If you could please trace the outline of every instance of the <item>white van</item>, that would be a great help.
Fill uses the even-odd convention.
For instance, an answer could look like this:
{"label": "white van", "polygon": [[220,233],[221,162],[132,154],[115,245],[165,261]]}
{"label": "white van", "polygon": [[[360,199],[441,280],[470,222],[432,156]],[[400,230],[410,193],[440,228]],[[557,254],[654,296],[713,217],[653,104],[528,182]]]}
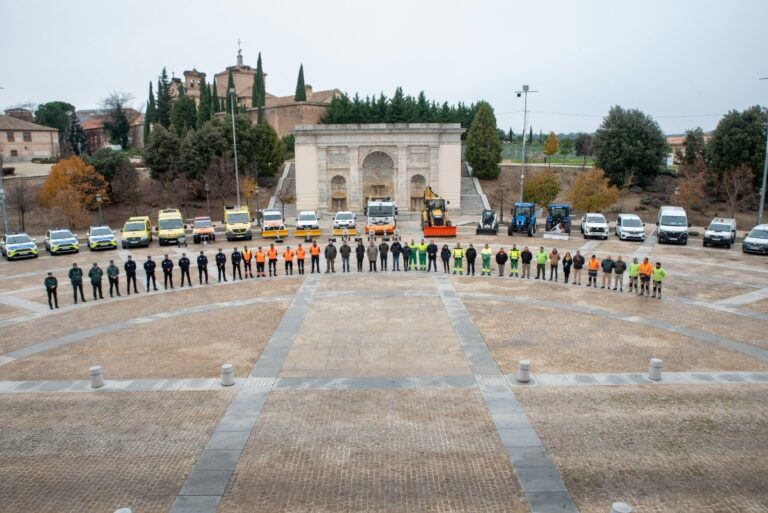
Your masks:
{"label": "white van", "polygon": [[735,242],[737,229],[736,220],[732,218],[714,218],[711,222],[704,234],[702,245],[705,247],[711,245],[726,246],[728,249]]}
{"label": "white van", "polygon": [[625,214],[623,213],[618,215],[615,227],[615,235],[621,240],[635,240],[644,241],[645,237],[644,224],[638,216],[634,214]]}
{"label": "white van", "polygon": [[662,206],[659,211],[657,222],[657,234],[659,243],[676,243],[686,245],[688,240],[688,228],[690,227],[685,209],[678,206]]}

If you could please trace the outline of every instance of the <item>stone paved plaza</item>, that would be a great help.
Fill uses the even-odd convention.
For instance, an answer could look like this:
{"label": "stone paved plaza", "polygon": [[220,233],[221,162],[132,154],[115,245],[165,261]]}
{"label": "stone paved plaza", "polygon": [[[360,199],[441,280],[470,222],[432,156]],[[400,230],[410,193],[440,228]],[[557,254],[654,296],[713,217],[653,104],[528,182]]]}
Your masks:
{"label": "stone paved plaza", "polygon": [[[82,266],[124,259],[130,252],[90,253],[0,264],[0,513],[37,512],[102,513],[129,506],[134,513],[233,512],[608,512],[613,501],[625,501],[638,512],[768,513],[768,260],[733,249],[659,246],[652,236],[644,244],[572,239],[555,244],[561,252],[661,259],[668,274],[663,301],[560,283],[496,277],[466,276],[418,273],[355,273],[318,274],[265,279],[218,283],[212,271],[209,286],[184,287],[146,294],[139,271],[139,294],[93,302],[86,282],[87,303],[73,306],[66,272],[74,260]],[[552,249],[554,241],[517,236],[477,237],[462,227],[459,242]],[[60,278],[59,310],[49,311],[41,282],[49,269]],[[179,258],[180,249],[130,251],[140,264],[147,256]],[[222,387],[219,367],[227,362],[235,366],[235,386]],[[90,389],[89,367],[101,365],[107,385]],[[650,358],[663,360],[662,381],[647,379]],[[531,360],[530,382],[515,379],[519,360]]]}

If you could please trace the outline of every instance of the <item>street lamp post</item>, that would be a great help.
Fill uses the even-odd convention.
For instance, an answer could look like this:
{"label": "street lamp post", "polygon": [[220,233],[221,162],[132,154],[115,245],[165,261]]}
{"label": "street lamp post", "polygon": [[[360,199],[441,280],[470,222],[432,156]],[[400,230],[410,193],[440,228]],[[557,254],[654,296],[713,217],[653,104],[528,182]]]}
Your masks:
{"label": "street lamp post", "polygon": [[102,198],[101,194],[96,194],[95,198],[99,209],[99,224],[103,224],[102,205],[101,207],[102,202]]}
{"label": "street lamp post", "polygon": [[[757,223],[758,225],[763,223],[763,215],[765,202],[766,188],[766,184],[768,176],[768,127],[767,125],[766,136],[766,141],[765,156],[762,183],[760,191],[760,197],[758,211],[758,219]],[[768,80],[768,76],[760,79],[761,80]]]}
{"label": "street lamp post", "polygon": [[209,219],[211,216],[211,211],[210,206],[209,195],[210,189],[208,183],[206,182],[204,186],[204,188],[206,195],[206,199],[208,215]]}
{"label": "street lamp post", "polygon": [[526,156],[526,141],[527,119],[528,114],[527,105],[527,97],[528,93],[534,93],[539,91],[533,91],[529,89],[529,85],[523,85],[522,91],[516,91],[517,97],[524,96],[524,121],[522,137],[523,137],[523,141],[521,163],[520,190],[520,202],[523,202],[524,183]]}
{"label": "street lamp post", "polygon": [[3,233],[8,234],[8,225],[7,214],[6,199],[6,195],[4,187],[4,180],[3,161],[2,154],[0,154],[0,202],[2,202],[3,229]]}
{"label": "street lamp post", "polygon": [[235,113],[234,100],[236,93],[235,88],[229,89],[230,97],[232,121],[233,138],[233,142],[234,162],[236,183],[237,199],[237,208],[239,209],[241,205],[240,198],[240,187],[238,167],[237,146],[236,141],[235,118]]}

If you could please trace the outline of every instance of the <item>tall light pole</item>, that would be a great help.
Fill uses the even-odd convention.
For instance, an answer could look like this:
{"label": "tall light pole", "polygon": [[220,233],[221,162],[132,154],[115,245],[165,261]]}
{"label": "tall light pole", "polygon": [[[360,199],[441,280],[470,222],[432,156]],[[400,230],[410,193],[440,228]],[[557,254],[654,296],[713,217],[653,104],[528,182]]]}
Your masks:
{"label": "tall light pole", "polygon": [[529,85],[523,85],[522,91],[516,91],[517,97],[524,96],[524,113],[523,138],[520,184],[520,202],[523,202],[525,169],[526,157],[527,118],[528,114],[527,105],[527,95],[530,93],[535,93],[539,91],[529,90]]}
{"label": "tall light pole", "polygon": [[2,203],[3,229],[3,234],[8,234],[8,226],[7,213],[6,200],[7,198],[4,186],[3,156],[0,152],[0,200]]}
{"label": "tall light pole", "polygon": [[229,91],[230,95],[231,109],[232,120],[233,140],[234,162],[236,183],[237,199],[237,208],[239,209],[241,205],[240,198],[240,187],[238,167],[237,147],[236,142],[235,115],[234,98],[236,94],[235,88],[230,88]]}
{"label": "tall light pole", "polygon": [[96,194],[95,198],[99,209],[99,225],[103,224],[102,207],[102,198],[101,194]]}
{"label": "tall light pole", "polygon": [[209,197],[210,188],[208,183],[206,180],[204,187],[204,188],[206,195],[206,199],[208,215],[209,219],[211,217],[211,213]]}
{"label": "tall light pole", "polygon": [[[766,142],[765,155],[764,166],[761,189],[760,190],[760,196],[758,212],[758,218],[757,223],[758,225],[763,223],[763,215],[765,202],[766,188],[766,184],[768,176],[768,125],[767,123],[766,136]],[[768,76],[760,79],[761,80],[768,80]]]}

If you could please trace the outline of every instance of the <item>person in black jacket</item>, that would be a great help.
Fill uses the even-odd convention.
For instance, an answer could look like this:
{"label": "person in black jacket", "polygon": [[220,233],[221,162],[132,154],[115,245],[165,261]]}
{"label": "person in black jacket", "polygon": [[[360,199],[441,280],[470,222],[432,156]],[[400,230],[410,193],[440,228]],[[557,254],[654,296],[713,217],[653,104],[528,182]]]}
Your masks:
{"label": "person in black jacket", "polygon": [[500,277],[504,277],[504,268],[508,258],[507,252],[502,248],[498,251],[495,258],[498,268]]}
{"label": "person in black jacket", "polygon": [[577,285],[575,284],[581,285],[581,274],[585,261],[584,257],[581,255],[578,249],[573,257],[573,280],[572,284]]}
{"label": "person in black jacket", "polygon": [[355,251],[357,262],[357,271],[362,273],[363,269],[363,264],[365,257],[366,252],[364,247],[362,241],[358,241],[356,246]]}
{"label": "person in black jacket", "polygon": [[200,255],[197,258],[197,263],[199,278],[200,285],[204,284],[203,283],[203,274],[205,277],[205,284],[208,284],[208,272],[207,270],[208,260],[203,251],[200,251]]}
{"label": "person in black jacket", "polygon": [[191,280],[189,272],[189,268],[191,263],[188,257],[187,259],[186,253],[182,253],[182,257],[179,259],[178,264],[180,269],[181,277],[181,286],[183,289],[185,278],[186,275],[187,284],[191,287]]}
{"label": "person in black jacket", "polygon": [[468,249],[467,249],[465,254],[467,261],[467,275],[475,275],[475,263],[477,255],[477,251],[470,242]]}
{"label": "person in black jacket", "polygon": [[392,244],[390,248],[393,258],[392,263],[393,261],[392,271],[400,271],[399,263],[400,255],[402,252],[402,246],[399,240],[395,240]]}
{"label": "person in black jacket", "polygon": [[438,250],[438,246],[437,246],[432,239],[427,247],[428,265],[427,271],[432,269],[435,273],[437,269],[436,262]]}
{"label": "person in black jacket", "polygon": [[155,274],[156,264],[149,255],[143,266],[146,274],[146,284],[147,292],[151,291],[150,290],[150,282],[151,282],[155,291],[157,291],[156,280]]}
{"label": "person in black jacket", "polygon": [[133,283],[134,293],[138,294],[137,288],[136,273],[137,268],[136,263],[132,258],[133,257],[129,255],[124,265],[124,269],[126,273],[126,279],[127,283],[128,295],[130,295],[131,283]]}
{"label": "person in black jacket", "polygon": [[389,249],[389,246],[383,239],[378,248],[379,250],[381,270],[386,272],[387,268],[387,265]]}
{"label": "person in black jacket", "polygon": [[231,255],[231,260],[233,276],[233,281],[236,281],[236,276],[242,280],[242,274],[241,267],[242,255],[235,246]]}
{"label": "person in black jacket", "polygon": [[164,289],[167,290],[169,281],[172,290],[174,288],[173,283],[173,269],[174,265],[171,259],[170,259],[166,253],[164,260],[161,263],[161,267],[163,271],[164,277]]}
{"label": "person in black jacket", "polygon": [[403,268],[405,272],[409,272],[409,261],[410,253],[411,249],[407,243],[406,243],[402,245]]}
{"label": "person in black jacket", "polygon": [[520,258],[522,265],[522,271],[520,277],[521,279],[525,278],[530,279],[530,272],[531,262],[533,258],[533,254],[526,245],[521,253]]}
{"label": "person in black jacket", "polygon": [[215,257],[216,264],[218,273],[218,282],[222,282],[222,277],[225,282],[227,281],[225,268],[227,260],[226,255],[223,253],[221,248],[219,248],[218,252]]}
{"label": "person in black jacket", "polygon": [[441,251],[441,259],[443,263],[444,271],[445,273],[449,273],[451,253],[450,249],[447,244],[444,244]]}

